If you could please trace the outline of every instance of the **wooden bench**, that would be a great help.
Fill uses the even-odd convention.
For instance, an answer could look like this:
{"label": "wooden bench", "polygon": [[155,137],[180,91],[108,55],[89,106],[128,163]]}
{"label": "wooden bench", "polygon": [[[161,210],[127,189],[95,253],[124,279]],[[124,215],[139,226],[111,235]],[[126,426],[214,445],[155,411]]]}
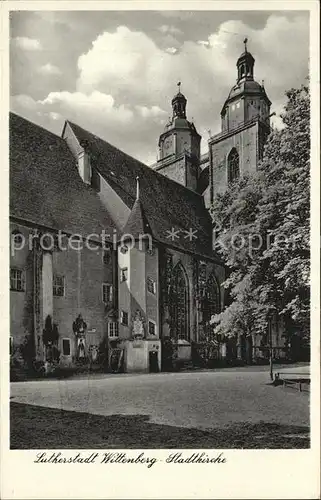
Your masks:
{"label": "wooden bench", "polygon": [[[275,375],[275,381],[277,382],[279,381],[283,383],[283,387],[287,386],[288,385],[293,385],[297,384],[297,389],[298,387],[299,392],[302,392],[302,385],[308,384],[309,386],[310,382],[310,373],[287,372],[286,372],[277,372]],[[283,376],[285,375],[286,377]]]}

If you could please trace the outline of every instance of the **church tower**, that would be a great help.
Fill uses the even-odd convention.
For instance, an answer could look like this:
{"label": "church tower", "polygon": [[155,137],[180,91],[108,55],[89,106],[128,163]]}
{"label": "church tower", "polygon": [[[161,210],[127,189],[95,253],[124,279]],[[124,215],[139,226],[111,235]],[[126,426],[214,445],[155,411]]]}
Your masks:
{"label": "church tower", "polygon": [[197,191],[198,180],[199,176],[200,148],[201,137],[197,132],[193,123],[187,120],[186,113],[187,98],[180,92],[180,81],[178,84],[178,92],[172,100],[172,117],[166,125],[164,132],[160,135],[158,147],[159,147],[158,162],[152,167],[157,171],[190,189]]}
{"label": "church tower", "polygon": [[263,82],[260,84],[254,80],[254,67],[255,59],[247,49],[247,39],[244,40],[245,49],[236,62],[237,70],[237,79],[226,100],[221,111],[221,132],[209,139],[209,180],[210,202],[215,198],[216,194],[224,192],[229,184],[235,181],[239,177],[256,170],[258,162],[262,157],[264,145],[270,130],[270,110],[271,102],[266,93]]}

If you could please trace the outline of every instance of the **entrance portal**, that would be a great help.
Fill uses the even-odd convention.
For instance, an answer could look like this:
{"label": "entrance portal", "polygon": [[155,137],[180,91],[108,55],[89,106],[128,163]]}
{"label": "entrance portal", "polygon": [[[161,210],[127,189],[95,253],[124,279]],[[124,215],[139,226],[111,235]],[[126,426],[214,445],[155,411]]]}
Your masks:
{"label": "entrance portal", "polygon": [[153,373],[157,373],[159,372],[158,355],[158,351],[150,351],[149,354],[149,372]]}

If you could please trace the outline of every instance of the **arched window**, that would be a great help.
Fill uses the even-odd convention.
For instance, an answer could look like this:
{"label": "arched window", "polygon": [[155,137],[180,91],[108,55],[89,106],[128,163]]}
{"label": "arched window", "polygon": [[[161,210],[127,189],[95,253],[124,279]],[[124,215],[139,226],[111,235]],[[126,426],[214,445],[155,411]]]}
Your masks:
{"label": "arched window", "polygon": [[184,269],[181,263],[178,263],[173,269],[171,277],[169,299],[169,303],[171,322],[171,337],[178,339],[183,339],[188,340],[189,336],[188,325],[188,317],[189,311],[188,302],[189,298],[188,289],[188,280]]}
{"label": "arched window", "polygon": [[212,315],[219,314],[221,310],[220,287],[213,272],[209,277],[204,288],[201,306],[202,307],[203,319],[204,323],[208,323],[211,319]]}
{"label": "arched window", "polygon": [[228,183],[230,184],[232,183],[239,178],[240,173],[239,168],[239,156],[237,151],[234,147],[229,154],[228,157]]}

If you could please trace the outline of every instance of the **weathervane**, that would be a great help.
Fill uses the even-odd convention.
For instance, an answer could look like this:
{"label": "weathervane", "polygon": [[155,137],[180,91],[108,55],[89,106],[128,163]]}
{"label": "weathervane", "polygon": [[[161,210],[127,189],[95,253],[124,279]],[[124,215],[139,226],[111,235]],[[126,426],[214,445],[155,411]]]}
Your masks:
{"label": "weathervane", "polygon": [[246,37],[243,42],[245,47],[245,52],[247,52],[247,46],[248,38]]}
{"label": "weathervane", "polygon": [[180,89],[181,83],[180,80],[177,84],[178,88],[178,92],[180,93]]}

